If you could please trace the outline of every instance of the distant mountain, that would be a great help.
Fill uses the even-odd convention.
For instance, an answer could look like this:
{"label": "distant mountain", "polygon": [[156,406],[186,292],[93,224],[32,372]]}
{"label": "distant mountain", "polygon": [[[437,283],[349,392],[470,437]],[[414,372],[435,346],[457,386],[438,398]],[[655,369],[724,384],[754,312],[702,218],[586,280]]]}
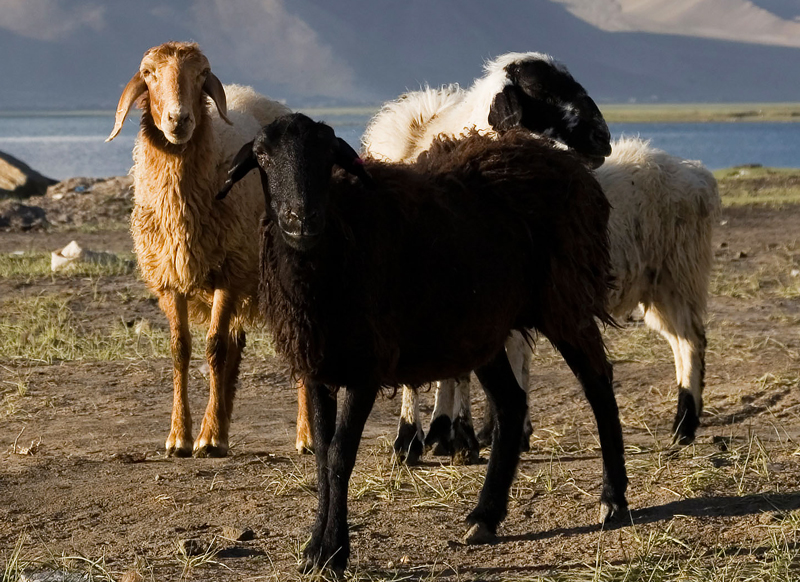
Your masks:
{"label": "distant mountain", "polygon": [[170,39],[198,40],[222,81],[246,83],[293,106],[376,104],[409,89],[452,82],[467,84],[480,74],[483,61],[507,51],[545,51],[564,61],[597,101],[792,101],[800,99],[800,10],[798,0],[508,0],[490,3],[483,0],[406,0],[392,3],[357,0],[222,0],[109,2],[105,0],[0,0],[0,109],[39,109],[114,108],[121,89],[136,69],[145,49]]}
{"label": "distant mountain", "polygon": [[757,0],[753,2],[745,0],[554,0],[564,5],[574,14],[585,21],[607,31],[633,31],[680,35],[800,48],[800,3],[796,0]]}

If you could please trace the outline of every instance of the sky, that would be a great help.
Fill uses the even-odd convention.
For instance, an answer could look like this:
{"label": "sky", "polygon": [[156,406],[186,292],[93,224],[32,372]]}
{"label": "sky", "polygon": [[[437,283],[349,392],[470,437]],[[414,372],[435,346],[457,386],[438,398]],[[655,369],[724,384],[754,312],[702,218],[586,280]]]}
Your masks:
{"label": "sky", "polygon": [[167,40],[196,40],[209,58],[216,74],[225,82],[244,83],[292,105],[373,105],[425,84],[470,83],[486,60],[507,51],[545,51],[562,60],[598,101],[789,101],[800,95],[800,0],[465,0],[372,0],[169,0],[0,0],[0,110],[110,108],[135,70],[144,51]]}

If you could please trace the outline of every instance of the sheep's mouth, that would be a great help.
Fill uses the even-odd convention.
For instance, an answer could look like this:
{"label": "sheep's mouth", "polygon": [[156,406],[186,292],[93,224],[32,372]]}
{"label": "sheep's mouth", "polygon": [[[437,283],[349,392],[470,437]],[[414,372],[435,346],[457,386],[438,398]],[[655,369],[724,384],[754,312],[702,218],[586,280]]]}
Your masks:
{"label": "sheep's mouth", "polygon": [[309,234],[311,233],[301,233],[289,232],[285,230],[281,230],[283,241],[289,246],[299,251],[308,251],[315,247],[321,239],[321,233]]}
{"label": "sheep's mouth", "polygon": [[586,163],[586,166],[590,169],[595,170],[604,164],[605,160],[605,156],[585,155],[583,157]]}
{"label": "sheep's mouth", "polygon": [[164,133],[165,138],[171,143],[176,145],[180,145],[184,144],[189,141],[192,136],[193,128],[186,130],[180,130],[165,132]]}

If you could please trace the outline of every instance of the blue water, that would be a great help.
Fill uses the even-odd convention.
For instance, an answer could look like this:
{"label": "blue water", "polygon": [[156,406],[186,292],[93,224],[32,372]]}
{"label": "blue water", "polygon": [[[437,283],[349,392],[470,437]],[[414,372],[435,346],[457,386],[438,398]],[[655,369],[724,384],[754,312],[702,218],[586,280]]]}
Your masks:
{"label": "blue water", "polygon": [[[128,119],[120,135],[113,142],[103,143],[113,125],[113,117],[106,115],[65,116],[61,115],[37,115],[33,116],[0,116],[0,150],[19,158],[45,175],[58,179],[76,176],[100,177],[126,174],[131,165],[131,152],[137,128],[137,119]],[[651,124],[610,124],[615,139],[621,135],[636,136],[651,140],[653,145],[681,157],[701,160],[711,169],[754,163],[779,167],[800,167],[800,123],[729,123]],[[347,114],[314,112],[315,117],[326,121],[334,127],[338,135],[358,149],[360,137],[369,118],[369,114]]]}

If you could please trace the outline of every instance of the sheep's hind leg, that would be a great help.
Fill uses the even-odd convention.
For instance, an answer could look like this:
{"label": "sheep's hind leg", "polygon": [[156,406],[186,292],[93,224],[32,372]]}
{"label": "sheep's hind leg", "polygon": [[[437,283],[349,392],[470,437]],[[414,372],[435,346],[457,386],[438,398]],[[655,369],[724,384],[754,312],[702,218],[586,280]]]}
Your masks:
{"label": "sheep's hind leg", "polygon": [[366,420],[373,406],[379,387],[376,383],[356,386],[349,386],[345,392],[343,405],[336,425],[336,429],[327,452],[328,497],[327,522],[319,549],[315,555],[316,565],[329,568],[336,572],[342,572],[346,567],[350,553],[349,534],[347,520],[347,501],[349,480],[355,464],[358,449]]}
{"label": "sheep's hind leg", "polygon": [[581,384],[594,414],[598,430],[603,460],[603,484],[601,496],[601,521],[605,522],[625,518],[628,506],[625,494],[628,482],[625,465],[623,441],[618,409],[613,390],[613,371],[611,365],[606,358],[601,334],[593,322],[581,332],[582,337],[575,339],[563,339],[550,338],[554,345],[560,352],[568,365]]}
{"label": "sheep's hind leg", "polygon": [[403,385],[402,392],[402,404],[396,439],[393,444],[394,451],[398,460],[409,465],[419,464],[423,451],[423,441],[424,435],[421,424],[419,408],[419,396],[416,389]]}
{"label": "sheep's hind leg", "polygon": [[435,402],[428,433],[425,437],[424,446],[426,452],[431,452],[436,456],[453,456],[453,435],[452,430],[456,384],[455,378],[442,381],[436,383]]}
{"label": "sheep's hind leg", "polygon": [[518,385],[504,350],[500,350],[489,363],[475,371],[486,391],[487,397],[497,412],[497,419],[491,452],[485,480],[477,505],[467,518],[467,522],[472,526],[463,540],[469,544],[489,543],[495,540],[497,526],[506,516],[509,491],[512,484],[519,459],[519,444],[522,434],[524,414],[526,410],[524,393]]}
{"label": "sheep's hind leg", "polygon": [[215,289],[211,313],[211,320],[207,336],[206,355],[209,366],[210,387],[209,399],[198,437],[194,444],[193,454],[197,457],[226,457],[228,450],[228,436],[230,415],[227,409],[226,365],[228,358],[230,321],[235,305],[235,294],[226,289]]}
{"label": "sheep's hind leg", "polygon": [[470,392],[470,375],[460,376],[456,381],[452,433],[453,437],[452,446],[453,451],[452,460],[453,465],[466,465],[479,463],[480,457],[480,447],[474,429],[471,411]]}
{"label": "sheep's hind leg", "polygon": [[171,421],[171,429],[165,445],[167,457],[186,457],[191,456],[192,430],[192,422],[188,399],[188,372],[191,354],[191,337],[188,321],[188,309],[186,297],[180,294],[167,292],[159,297],[159,303],[168,320],[170,329],[170,343],[173,366],[173,405]]}
{"label": "sheep's hind leg", "polygon": [[303,380],[298,380],[297,385],[298,407],[295,448],[300,455],[314,452],[314,445],[313,410],[311,396],[308,389]]}
{"label": "sheep's hind leg", "polygon": [[703,405],[702,397],[705,379],[705,360],[706,338],[701,313],[703,309],[692,307],[688,301],[678,305],[673,298],[671,301],[661,301],[645,305],[645,323],[668,340],[674,356],[678,389],[678,406],[672,429],[673,442],[683,445],[691,444],[695,438]]}

